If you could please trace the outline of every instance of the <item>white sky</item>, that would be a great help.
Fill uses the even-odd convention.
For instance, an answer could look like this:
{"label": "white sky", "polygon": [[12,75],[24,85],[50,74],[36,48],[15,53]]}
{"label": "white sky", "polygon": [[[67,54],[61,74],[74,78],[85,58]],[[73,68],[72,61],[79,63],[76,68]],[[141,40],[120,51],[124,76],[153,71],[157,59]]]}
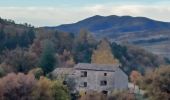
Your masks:
{"label": "white sky", "polygon": [[18,23],[24,23],[26,22],[31,24],[35,26],[54,26],[62,24],[73,23],[88,17],[90,17],[94,15],[100,15],[104,16],[111,15],[118,15],[122,16],[123,15],[138,16],[142,16],[151,18],[156,20],[170,22],[170,2],[164,3],[166,2],[160,2],[154,3],[148,4],[150,3],[138,3],[124,4],[118,3],[120,4],[108,3],[99,3],[95,2],[95,3],[83,5],[81,6],[72,5],[56,6],[47,6],[49,5],[43,6],[39,6],[35,5],[33,6],[29,5],[25,6],[17,5],[14,6],[10,5],[3,6],[1,2],[0,6],[0,17],[7,19],[11,19],[17,22]]}

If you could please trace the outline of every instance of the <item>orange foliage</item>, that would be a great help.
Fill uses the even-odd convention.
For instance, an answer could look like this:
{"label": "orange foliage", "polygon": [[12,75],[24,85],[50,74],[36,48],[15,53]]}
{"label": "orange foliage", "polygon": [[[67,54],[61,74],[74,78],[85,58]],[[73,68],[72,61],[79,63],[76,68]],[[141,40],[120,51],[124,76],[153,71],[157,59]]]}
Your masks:
{"label": "orange foliage", "polygon": [[137,71],[132,71],[130,75],[130,78],[133,83],[136,84],[137,80],[141,77],[141,74]]}

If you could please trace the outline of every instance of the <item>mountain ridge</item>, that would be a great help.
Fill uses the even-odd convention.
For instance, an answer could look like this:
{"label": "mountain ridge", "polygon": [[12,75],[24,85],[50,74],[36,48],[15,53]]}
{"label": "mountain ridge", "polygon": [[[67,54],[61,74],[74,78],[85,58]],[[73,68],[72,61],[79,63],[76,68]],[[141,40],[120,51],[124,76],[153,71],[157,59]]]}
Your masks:
{"label": "mountain ridge", "polygon": [[[69,24],[65,24],[54,27],[47,27],[50,28],[55,29],[68,32],[76,32],[76,33],[82,28],[86,28],[90,31],[93,32],[97,32],[99,30],[103,30],[107,29],[107,30],[112,27],[116,28],[116,26],[120,25],[124,25],[121,27],[125,27],[126,26],[128,28],[126,25],[127,24],[133,25],[134,27],[134,24],[140,24],[137,26],[135,27],[139,27],[138,28],[142,26],[139,26],[139,25],[144,24],[145,26],[149,26],[149,28],[153,28],[154,27],[159,28],[157,27],[161,28],[170,27],[170,23],[169,22],[165,22],[153,20],[149,18],[144,17],[140,17],[124,16],[118,16],[114,15],[106,16],[95,15],[95,16],[90,17],[82,20],[75,23]],[[125,31],[127,30],[125,29],[124,29]],[[119,30],[121,30],[120,28]],[[136,23],[137,22],[139,23]],[[96,25],[97,24],[99,25]]]}
{"label": "mountain ridge", "polygon": [[[105,16],[96,15],[91,17],[90,17],[77,22],[76,23],[59,25],[60,26],[49,27],[45,27],[47,28],[62,31],[78,34],[79,30],[83,28],[89,30],[95,37],[99,38],[99,39],[104,37],[108,38],[112,41],[116,41],[121,42],[123,41],[139,45],[153,52],[157,54],[160,54],[167,57],[167,54],[170,59],[170,54],[166,52],[162,52],[170,49],[170,48],[167,47],[168,43],[170,43],[170,22],[164,22],[155,20],[145,17],[141,17],[123,16],[119,16],[115,15]],[[165,46],[160,48],[160,43],[162,46],[162,41]],[[150,46],[149,49],[148,49],[148,45]],[[162,39],[165,38],[167,39]],[[154,46],[154,50],[153,48]]]}

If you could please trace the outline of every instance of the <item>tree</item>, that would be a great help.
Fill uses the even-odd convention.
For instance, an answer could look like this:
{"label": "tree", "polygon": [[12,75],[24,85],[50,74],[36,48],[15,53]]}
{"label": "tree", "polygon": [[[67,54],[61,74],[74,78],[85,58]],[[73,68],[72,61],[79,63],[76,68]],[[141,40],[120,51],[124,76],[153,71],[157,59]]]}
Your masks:
{"label": "tree", "polygon": [[53,82],[52,91],[54,99],[55,100],[70,100],[70,96],[68,88],[62,84],[62,83],[58,81],[55,81]]}
{"label": "tree", "polygon": [[141,85],[143,85],[144,86],[140,86],[147,91],[146,95],[147,95],[149,99],[154,100],[169,100],[170,98],[170,77],[169,79],[170,75],[170,66],[163,66],[161,67],[160,67],[151,72],[150,72],[145,75],[141,84]]}
{"label": "tree", "polygon": [[118,92],[119,91],[111,93],[108,97],[108,100],[137,100],[135,98],[135,94],[131,94],[127,91],[122,91]]}
{"label": "tree", "polygon": [[1,66],[0,68],[0,78],[4,76],[5,76],[6,73],[5,72],[3,68]]}
{"label": "tree", "polygon": [[137,85],[137,83],[139,80],[140,78],[141,80],[142,75],[137,71],[132,71],[130,75],[130,79],[131,81],[134,85],[134,91],[135,89],[135,85]]}
{"label": "tree", "polygon": [[58,59],[58,63],[60,67],[73,67],[75,63],[74,64],[74,60],[72,56],[70,51],[64,50],[62,54],[59,54],[57,55]]}
{"label": "tree", "polygon": [[105,96],[103,93],[94,91],[87,91],[85,94],[81,95],[80,99],[78,100],[107,100],[106,94]]}
{"label": "tree", "polygon": [[0,68],[0,78],[4,76],[6,74],[3,68],[1,66]]}
{"label": "tree", "polygon": [[3,29],[4,29],[4,26],[0,27],[0,44],[1,42],[0,47],[0,54],[4,48],[4,43],[5,37],[5,33]]}
{"label": "tree", "polygon": [[53,96],[52,95],[52,89],[51,91],[52,87],[52,81],[44,77],[40,77],[40,79],[37,84],[37,88],[38,87],[35,91],[35,93],[37,96],[36,100],[54,100]]}
{"label": "tree", "polygon": [[116,59],[114,57],[112,54],[109,41],[105,39],[104,39],[100,41],[100,43],[97,48],[93,53],[92,58],[92,62],[91,60],[92,63],[103,64],[113,64],[118,63],[120,62]]}
{"label": "tree", "polygon": [[31,70],[30,69],[29,73],[34,75],[36,79],[39,79],[42,75],[43,77],[43,70],[40,68],[35,68]]}
{"label": "tree", "polygon": [[35,87],[36,89],[36,81],[33,75],[29,74],[27,75],[21,73],[17,74],[12,73],[10,74],[9,74],[1,79],[0,80],[0,88],[1,86],[0,92],[1,100],[36,100],[34,99],[35,95],[33,94]]}
{"label": "tree", "polygon": [[18,42],[19,46],[24,47],[28,47],[30,43],[31,44],[32,44],[35,37],[34,27],[33,29],[33,27],[28,27],[28,29],[24,31],[20,37],[18,39],[19,41]]}
{"label": "tree", "polygon": [[44,43],[44,47],[41,55],[40,60],[39,66],[43,69],[44,73],[45,74],[46,74],[52,71],[53,70],[56,63],[56,60],[54,50],[53,43],[51,41],[47,40],[43,42],[46,42]]}
{"label": "tree", "polygon": [[53,81],[44,77],[40,77],[40,79],[37,84],[38,87],[35,91],[35,93],[37,96],[36,100],[70,100],[70,96],[69,93],[68,88],[61,83],[62,82],[57,81]]}
{"label": "tree", "polygon": [[[12,50],[7,50],[4,52],[3,53],[1,56],[2,62],[4,64],[4,70],[7,72],[20,72],[27,73],[30,69],[35,68],[36,65],[38,60],[37,55],[36,57],[35,53],[30,52],[23,48],[17,47],[16,49]],[[5,66],[10,66],[11,68],[9,69],[6,67]]]}
{"label": "tree", "polygon": [[74,60],[76,63],[83,62],[89,63],[91,62],[91,58],[93,50],[94,49],[95,49],[97,43],[96,41],[90,33],[91,32],[89,32],[86,30],[82,29],[78,35],[75,39],[73,46],[73,50],[72,51],[74,56]]}

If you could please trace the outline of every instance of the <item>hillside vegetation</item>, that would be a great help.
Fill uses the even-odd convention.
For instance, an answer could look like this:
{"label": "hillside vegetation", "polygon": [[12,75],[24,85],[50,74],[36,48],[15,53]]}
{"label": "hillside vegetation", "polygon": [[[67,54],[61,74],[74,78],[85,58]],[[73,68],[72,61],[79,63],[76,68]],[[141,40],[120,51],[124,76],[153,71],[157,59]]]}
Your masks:
{"label": "hillside vegetation", "polygon": [[16,24],[12,21],[9,21],[1,19],[0,28],[1,45],[0,54],[0,61],[1,65],[0,67],[5,73],[14,72],[22,72],[26,73],[30,70],[35,68],[40,67],[44,70],[44,74],[47,74],[53,70],[57,67],[73,67],[77,63],[84,62],[91,63],[102,63],[105,59],[107,64],[108,61],[112,62],[111,59],[115,60],[117,62],[121,62],[123,70],[129,74],[133,70],[137,70],[144,73],[147,68],[154,68],[167,63],[164,59],[158,56],[148,52],[142,49],[138,49],[138,47],[130,45],[119,45],[115,43],[111,43],[106,40],[98,41],[93,37],[91,33],[83,29],[82,29],[78,35],[70,33],[62,32],[48,29],[44,28],[35,28],[30,25],[25,24],[25,25]]}
{"label": "hillside vegetation", "polygon": [[[151,53],[143,49],[136,46],[125,43],[118,44],[114,42],[111,42],[105,38],[99,40],[95,38],[91,33],[82,28],[78,34],[63,32],[57,30],[53,30],[45,28],[34,28],[33,26],[26,24],[17,24],[13,21],[9,20],[0,19],[0,100],[65,100],[77,100],[80,93],[71,93],[71,88],[74,86],[64,85],[61,80],[55,80],[51,73],[55,68],[69,67],[70,68],[74,67],[75,64],[80,63],[87,63],[110,64],[121,64],[120,68],[131,78],[130,76],[134,76],[136,75],[131,75],[134,71],[139,74],[133,79],[136,83],[138,76],[142,77],[140,84],[144,82],[148,87],[149,85],[147,76],[145,76],[149,69],[153,72],[150,73],[153,74],[157,73],[157,72],[152,70],[157,68],[159,70],[160,67],[169,64],[169,60],[163,58],[157,55]],[[160,88],[157,89],[161,90],[160,94],[165,92],[165,95],[160,95],[167,99],[170,91],[158,86],[162,83],[166,85],[170,82],[163,78],[165,82],[161,80],[164,74],[167,78],[169,74],[169,70],[164,69],[160,69],[158,76],[154,76],[154,78],[160,78],[160,80],[156,81],[151,78],[151,83],[155,86]],[[127,98],[131,100],[135,98],[134,93],[130,98],[127,91],[123,91],[109,96],[110,99],[120,98],[121,99]],[[154,89],[153,87],[149,88],[145,86],[141,86],[148,91],[148,95],[154,98]],[[102,98],[104,97],[100,93],[92,92],[93,95],[89,94],[83,98],[86,98],[92,96],[95,98]],[[160,84],[154,84],[154,82],[158,82]],[[100,100],[107,100],[106,98]],[[164,67],[168,69],[170,67]],[[159,96],[155,97],[155,98],[159,98]]]}

